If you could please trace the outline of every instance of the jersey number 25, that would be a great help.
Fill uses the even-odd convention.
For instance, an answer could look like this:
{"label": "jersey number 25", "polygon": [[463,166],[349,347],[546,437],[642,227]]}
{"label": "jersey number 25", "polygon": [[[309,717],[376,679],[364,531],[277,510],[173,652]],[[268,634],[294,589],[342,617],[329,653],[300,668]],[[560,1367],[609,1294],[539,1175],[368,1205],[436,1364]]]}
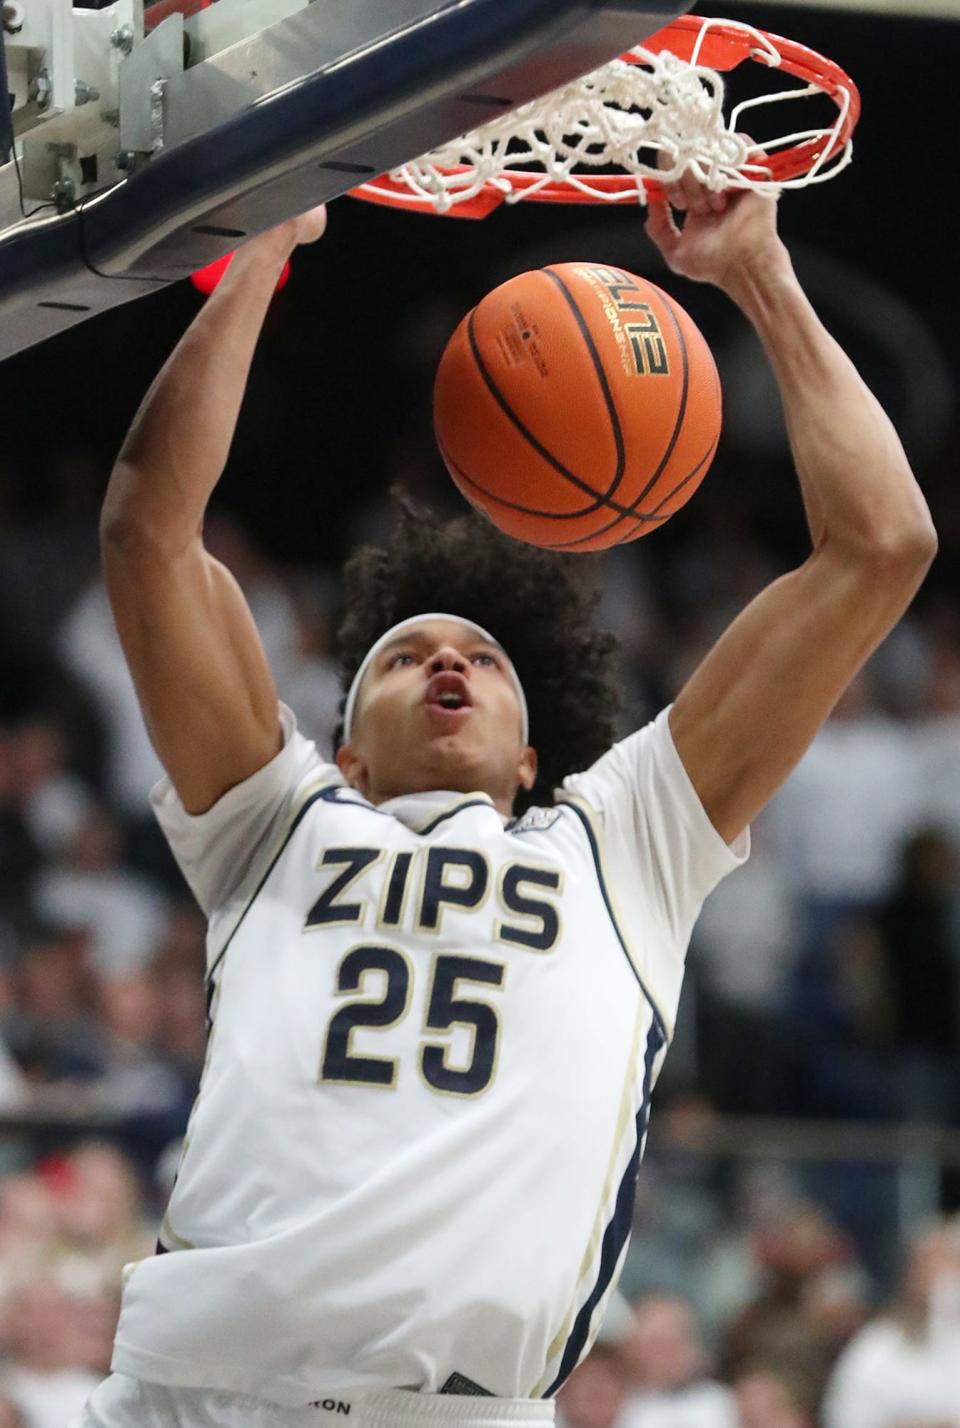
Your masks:
{"label": "jersey number 25", "polygon": [[[399,1069],[399,1058],[356,1054],[350,1047],[356,1029],[383,1031],[398,1024],[408,1013],[412,996],[414,969],[406,954],[392,947],[365,944],[353,948],[344,955],[337,972],[336,989],[339,995],[361,994],[362,1000],[353,995],[331,1018],[324,1042],[320,1082],[389,1088],[396,1086]],[[506,964],[485,958],[439,953],[434,957],[423,1032],[450,1032],[459,1025],[468,1028],[471,1036],[469,1059],[465,1066],[451,1065],[449,1044],[425,1036],[418,1048],[418,1071],[425,1084],[435,1092],[457,1095],[476,1095],[487,1088],[495,1074],[499,1051],[500,1019],[497,1009],[490,1002],[459,997],[460,983],[467,982],[503,989]],[[363,995],[365,982],[372,973],[376,977],[378,994],[374,1000]]]}

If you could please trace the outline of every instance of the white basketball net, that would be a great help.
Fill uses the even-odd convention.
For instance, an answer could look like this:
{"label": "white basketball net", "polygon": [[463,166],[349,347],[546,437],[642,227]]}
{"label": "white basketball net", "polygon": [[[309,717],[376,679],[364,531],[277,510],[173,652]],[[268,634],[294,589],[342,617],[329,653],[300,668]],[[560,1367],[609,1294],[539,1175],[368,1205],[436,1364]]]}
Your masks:
{"label": "white basketball net", "polygon": [[[617,58],[600,69],[475,130],[391,172],[390,178],[409,190],[409,201],[442,213],[493,186],[512,204],[560,181],[598,200],[646,202],[646,180],[671,183],[688,170],[712,191],[747,187],[766,194],[807,186],[831,178],[852,161],[852,143],[836,146],[850,107],[849,91],[841,91],[836,125],[791,133],[763,143],[766,154],[806,140],[825,139],[822,156],[805,175],[775,183],[761,157],[739,131],[746,110],[823,93],[815,83],[749,100],[724,115],[725,85],[721,74],[696,62],[710,25],[724,24],[751,35],[751,57],[774,68],[781,64],[781,55],[767,34],[736,22],[707,20],[689,63],[666,51],[656,54],[639,47],[631,51],[640,65]],[[585,172],[613,166],[623,169],[623,184],[600,192],[584,181]],[[508,172],[525,165],[536,165],[543,173],[526,173],[521,187]],[[394,203],[406,196],[393,192]],[[376,181],[363,188],[376,191]]]}

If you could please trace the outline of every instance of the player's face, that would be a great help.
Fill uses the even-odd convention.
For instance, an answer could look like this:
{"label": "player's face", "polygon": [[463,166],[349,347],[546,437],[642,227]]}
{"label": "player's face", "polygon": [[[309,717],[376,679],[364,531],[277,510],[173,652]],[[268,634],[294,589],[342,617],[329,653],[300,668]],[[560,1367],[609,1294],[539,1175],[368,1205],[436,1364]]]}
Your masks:
{"label": "player's face", "polygon": [[531,788],[536,776],[536,752],[522,742],[522,714],[505,653],[457,621],[433,620],[411,628],[383,647],[364,677],[353,722],[352,739],[338,751],[337,762],[346,779],[375,804],[398,794],[443,789],[459,792],[485,791],[503,813],[510,814],[518,787]]}

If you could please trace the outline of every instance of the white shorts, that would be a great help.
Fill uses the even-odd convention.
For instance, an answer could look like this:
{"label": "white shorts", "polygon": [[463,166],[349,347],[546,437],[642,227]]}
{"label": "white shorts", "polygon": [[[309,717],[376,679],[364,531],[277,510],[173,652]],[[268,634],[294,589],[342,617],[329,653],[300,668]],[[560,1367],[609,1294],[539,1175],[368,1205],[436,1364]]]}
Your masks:
{"label": "white shorts", "polygon": [[514,1400],[486,1397],[423,1394],[402,1390],[335,1391],[304,1407],[288,1407],[217,1390],[165,1386],[114,1373],[94,1391],[82,1413],[67,1428],[546,1428],[554,1420],[554,1400]]}

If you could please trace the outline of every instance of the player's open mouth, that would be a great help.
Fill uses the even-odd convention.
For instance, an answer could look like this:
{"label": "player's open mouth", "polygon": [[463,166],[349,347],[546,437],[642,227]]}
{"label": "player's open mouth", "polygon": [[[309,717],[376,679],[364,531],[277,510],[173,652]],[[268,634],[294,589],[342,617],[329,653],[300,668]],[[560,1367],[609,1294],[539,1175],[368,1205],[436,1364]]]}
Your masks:
{"label": "player's open mouth", "polygon": [[449,670],[433,676],[428,683],[425,695],[425,703],[432,713],[450,717],[464,717],[472,711],[473,704],[468,684],[464,676]]}

